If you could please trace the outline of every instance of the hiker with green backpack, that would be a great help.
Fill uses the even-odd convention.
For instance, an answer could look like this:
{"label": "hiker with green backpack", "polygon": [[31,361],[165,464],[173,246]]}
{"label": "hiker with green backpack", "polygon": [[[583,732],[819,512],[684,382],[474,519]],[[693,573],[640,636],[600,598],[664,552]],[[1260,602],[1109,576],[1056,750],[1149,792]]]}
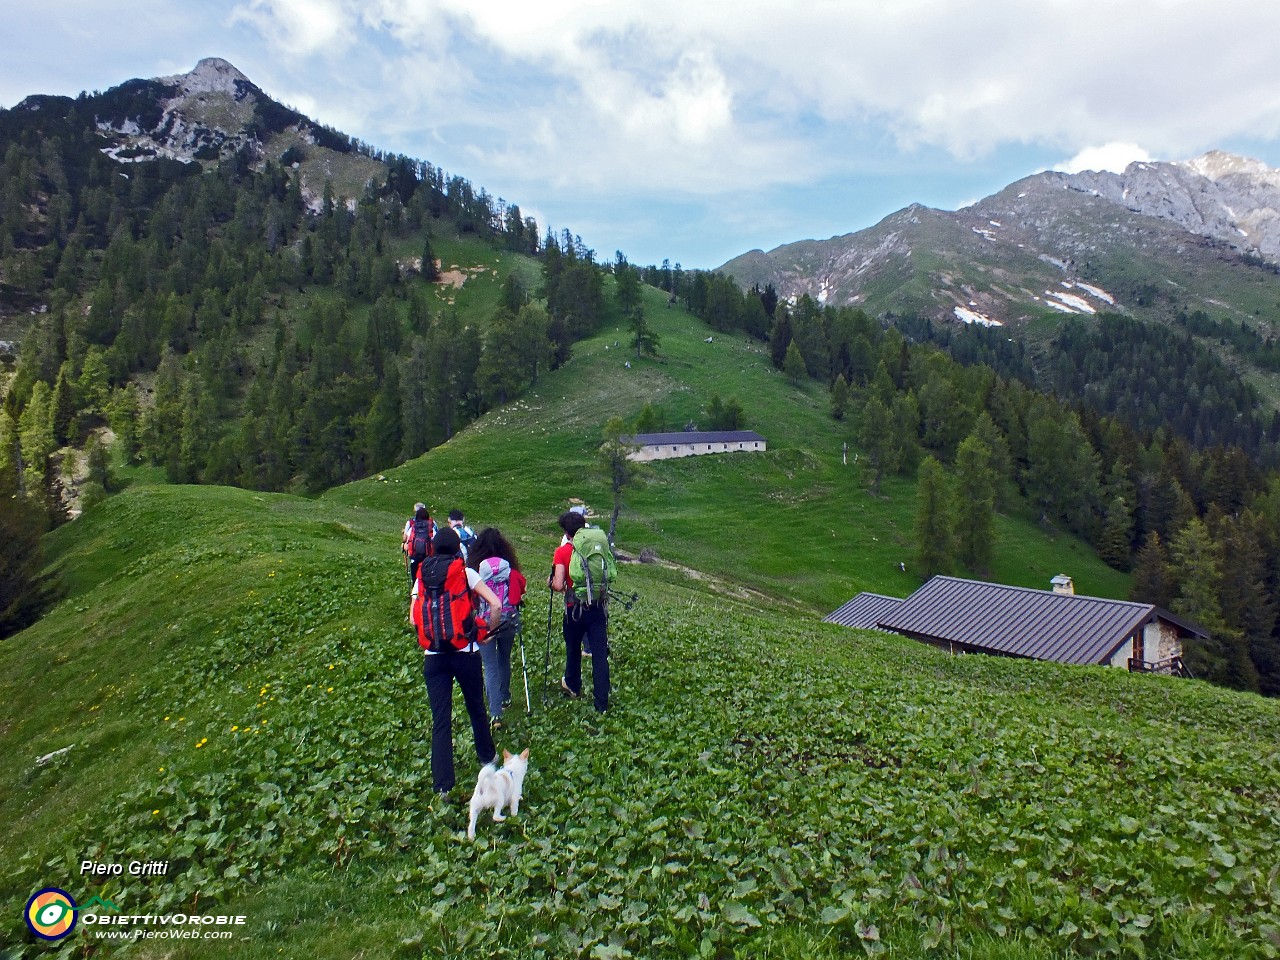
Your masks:
{"label": "hiker with green backpack", "polygon": [[609,708],[610,688],[607,604],[610,584],[616,580],[617,568],[611,547],[604,531],[587,525],[585,517],[579,512],[569,511],[557,518],[567,540],[554,553],[550,590],[564,595],[563,633],[566,649],[566,667],[561,682],[562,691],[572,699],[580,698],[582,690],[582,651],[584,642],[589,643],[592,654],[593,699],[596,710],[602,713]]}

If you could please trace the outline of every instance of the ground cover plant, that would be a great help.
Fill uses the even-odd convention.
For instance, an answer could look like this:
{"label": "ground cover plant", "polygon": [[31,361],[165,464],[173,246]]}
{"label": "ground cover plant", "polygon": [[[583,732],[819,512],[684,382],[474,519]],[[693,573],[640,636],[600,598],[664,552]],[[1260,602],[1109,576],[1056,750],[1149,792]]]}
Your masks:
{"label": "ground cover plant", "polygon": [[[132,485],[46,538],[47,553],[68,594],[47,618],[0,647],[0,937],[8,956],[83,955],[120,949],[79,931],[61,947],[38,946],[21,925],[22,904],[48,884],[141,910],[244,913],[250,922],[232,946],[161,940],[130,945],[131,956],[812,956],[1274,956],[1280,948],[1275,844],[1280,835],[1280,718],[1272,701],[1165,678],[976,657],[955,659],[903,639],[821,625],[816,618],[861,588],[906,594],[915,586],[897,567],[912,485],[895,479],[874,499],[842,456],[822,397],[786,383],[746,339],[716,336],[651,302],[664,353],[626,368],[618,330],[576,344],[574,361],[416,462],[311,499],[214,487]],[[464,797],[442,803],[431,795],[421,655],[406,628],[398,530],[415,499],[502,527],[516,543],[535,589],[525,618],[533,713],[525,715],[522,686],[498,744],[533,753],[521,815],[466,842]],[[606,488],[590,472],[602,420],[656,399],[691,417],[712,390],[739,397],[772,446],[769,454],[660,464],[624,513],[618,536],[625,552],[654,544],[667,565],[626,565],[623,586],[643,599],[613,620],[616,709],[604,717],[554,694],[562,655],[553,638],[547,703],[540,696],[549,607],[539,578],[558,536],[553,517],[575,493],[602,509]],[[1126,585],[1072,541],[1015,516],[1003,518],[996,567],[1033,586],[1069,563],[1084,591],[1116,596]],[[164,878],[95,880],[78,873],[82,861],[168,860]],[[454,718],[460,785],[475,777],[468,731]],[[737,351],[739,363],[705,362],[707,348]]]}
{"label": "ground cover plant", "polygon": [[[60,882],[138,910],[247,913],[234,955],[567,956],[839,956],[851,951],[892,956],[989,956],[997,939],[1005,955],[1274,956],[1280,931],[1274,847],[1280,834],[1280,718],[1271,702],[1194,682],[978,657],[953,658],[902,639],[814,624],[762,602],[741,603],[675,571],[629,565],[624,576],[644,599],[614,616],[616,710],[599,719],[587,705],[539,695],[546,613],[536,592],[526,632],[534,703],[525,717],[522,691],[499,744],[533,752],[521,815],[465,841],[466,805],[431,796],[420,657],[402,622],[403,577],[384,535],[394,516],[267,494],[143,487],[111,500],[60,553],[77,588],[68,605],[4,649],[3,936],[12,956],[48,954],[46,947],[22,944],[21,907],[33,890]],[[170,860],[163,880],[79,879],[80,860]],[[164,941],[134,944],[134,956],[204,956],[228,947]],[[461,783],[476,772],[461,717],[455,728]],[[90,942],[82,929],[59,952],[81,956]],[[33,759],[71,743],[76,747],[40,767]],[[120,561],[99,569],[103,550]]]}

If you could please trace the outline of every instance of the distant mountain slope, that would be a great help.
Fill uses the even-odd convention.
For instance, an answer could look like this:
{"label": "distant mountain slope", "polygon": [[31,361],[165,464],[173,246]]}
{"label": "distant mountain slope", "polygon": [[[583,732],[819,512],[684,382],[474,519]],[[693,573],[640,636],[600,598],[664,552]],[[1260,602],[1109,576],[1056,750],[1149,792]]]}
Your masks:
{"label": "distant mountain slope", "polygon": [[1237,319],[1266,318],[1280,300],[1280,280],[1273,266],[1280,253],[1280,173],[1255,161],[1214,152],[1186,164],[1132,164],[1124,174],[1089,173],[1073,176],[1050,172],[1028,177],[969,207],[953,212],[913,205],[862,231],[822,241],[808,240],[744,254],[719,268],[746,286],[772,283],[782,297],[810,296],[824,303],[861,305],[873,313],[917,313],[935,320],[1014,324],[1053,314],[1115,310],[1156,319],[1200,309]]}
{"label": "distant mountain slope", "polygon": [[127,163],[162,159],[207,163],[226,160],[245,150],[253,160],[285,158],[302,174],[304,194],[313,206],[319,206],[325,180],[329,180],[338,196],[358,196],[368,179],[385,177],[386,164],[359,151],[350,137],[320,125],[300,113],[273,100],[233,65],[221,58],[205,58],[189,73],[159,78],[129,80],[104,92],[75,98],[38,95],[27,97],[11,110],[0,113],[0,140],[6,140],[28,130],[45,130],[50,113],[82,121],[89,110],[100,141],[94,147],[113,159]]}

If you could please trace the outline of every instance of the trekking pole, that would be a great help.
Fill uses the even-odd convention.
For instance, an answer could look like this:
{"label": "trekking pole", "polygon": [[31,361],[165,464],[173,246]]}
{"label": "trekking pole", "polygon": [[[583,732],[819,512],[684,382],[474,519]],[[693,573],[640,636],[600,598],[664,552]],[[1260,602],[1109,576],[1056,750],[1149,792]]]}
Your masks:
{"label": "trekking pole", "polygon": [[549,680],[550,650],[554,597],[554,592],[548,583],[548,618],[544,658],[544,678],[541,697],[543,706],[545,707],[547,687]]}
{"label": "trekking pole", "polygon": [[622,605],[624,610],[629,612],[636,602],[640,599],[637,592],[633,592],[629,598],[624,594],[611,590],[607,593],[610,599]]}
{"label": "trekking pole", "polygon": [[526,714],[531,715],[531,705],[529,693],[528,676],[525,651],[525,647],[523,637],[523,619],[518,620],[518,629],[517,634],[520,647],[525,696],[526,698]]}

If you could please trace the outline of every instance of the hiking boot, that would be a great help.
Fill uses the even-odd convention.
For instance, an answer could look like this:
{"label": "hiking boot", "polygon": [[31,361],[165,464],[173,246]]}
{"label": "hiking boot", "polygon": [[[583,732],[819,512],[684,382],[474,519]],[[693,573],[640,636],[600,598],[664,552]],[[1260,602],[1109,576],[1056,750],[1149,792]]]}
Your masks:
{"label": "hiking boot", "polygon": [[561,688],[564,694],[570,698],[575,700],[580,698],[581,694],[578,692],[574,692],[568,685],[566,679],[562,676],[560,683]]}
{"label": "hiking boot", "polygon": [[505,725],[499,716],[491,719],[491,730],[496,731],[503,729]]}

